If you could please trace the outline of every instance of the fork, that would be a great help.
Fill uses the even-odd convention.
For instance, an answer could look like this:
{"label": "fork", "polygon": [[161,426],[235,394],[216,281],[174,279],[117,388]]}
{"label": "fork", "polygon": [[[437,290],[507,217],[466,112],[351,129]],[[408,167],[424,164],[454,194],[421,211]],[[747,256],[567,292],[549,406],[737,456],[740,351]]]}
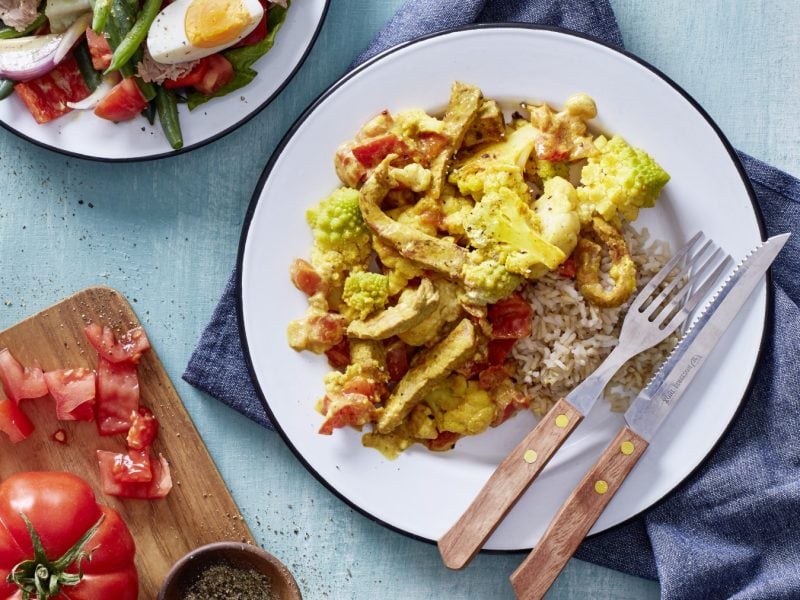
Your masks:
{"label": "fork", "polygon": [[438,541],[438,547],[445,565],[453,570],[463,568],[475,555],[512,507],[590,410],[618,369],[634,356],[664,340],[678,328],[712,289],[719,276],[728,269],[731,258],[709,239],[694,251],[704,234],[698,231],[664,266],[644,287],[629,306],[620,331],[618,344],[595,371],[565,397],[561,398],[500,464],[468,508],[456,522]]}

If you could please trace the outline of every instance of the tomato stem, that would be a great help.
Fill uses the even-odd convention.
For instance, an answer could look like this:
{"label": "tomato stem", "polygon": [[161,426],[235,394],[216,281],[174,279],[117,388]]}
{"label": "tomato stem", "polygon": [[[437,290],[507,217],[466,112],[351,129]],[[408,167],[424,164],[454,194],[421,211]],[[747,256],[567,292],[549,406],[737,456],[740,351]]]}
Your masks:
{"label": "tomato stem", "polygon": [[[96,532],[106,516],[102,514],[97,522],[69,549],[57,560],[52,561],[47,558],[41,539],[30,521],[24,513],[20,513],[30,535],[34,553],[33,559],[26,560],[19,563],[13,568],[6,579],[7,583],[14,584],[18,586],[22,592],[22,600],[30,600],[34,593],[37,600],[47,600],[58,596],[62,586],[73,586],[79,584],[83,576],[81,561],[85,558],[90,561],[92,551],[87,552],[82,548]],[[75,562],[78,568],[78,573],[67,573],[66,569]]]}

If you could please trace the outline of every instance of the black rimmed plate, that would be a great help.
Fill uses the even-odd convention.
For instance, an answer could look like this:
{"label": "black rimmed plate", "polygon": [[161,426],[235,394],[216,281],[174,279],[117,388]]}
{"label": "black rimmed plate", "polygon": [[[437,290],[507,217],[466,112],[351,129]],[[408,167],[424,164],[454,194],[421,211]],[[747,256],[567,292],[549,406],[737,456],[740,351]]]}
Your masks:
{"label": "black rimmed plate", "polygon": [[[500,427],[460,441],[454,451],[440,455],[414,446],[393,462],[362,446],[358,431],[336,431],[332,437],[316,434],[322,420],[313,407],[323,392],[322,377],[329,370],[325,357],[295,352],[286,345],[286,324],[304,314],[307,300],[289,281],[288,266],[294,257],[307,257],[312,241],[305,219],[305,209],[340,185],[331,164],[336,146],[352,137],[363,123],[385,108],[395,112],[414,107],[438,111],[446,104],[452,80],[462,80],[479,86],[486,96],[508,103],[529,100],[561,105],[569,95],[583,90],[596,100],[600,117],[594,122],[600,130],[617,133],[656,157],[672,177],[656,208],[646,210],[634,225],[677,247],[700,228],[737,259],[762,240],[762,225],[752,191],[732,148],[710,118],[689,96],[658,71],[634,57],[584,37],[551,29],[513,25],[472,27],[434,35],[389,50],[338,81],[305,112],[284,139],[262,174],[244,225],[239,258],[239,318],[251,372],[275,426],[306,468],[340,497],[371,518],[410,536],[436,541],[463,512],[497,465],[535,423],[531,414],[521,414]],[[749,385],[763,335],[768,298],[766,285],[761,286],[651,445],[651,449],[599,519],[593,533],[612,527],[651,506],[683,480],[707,455],[730,423]],[[600,403],[486,543],[487,550],[518,550],[533,547],[561,503],[619,427],[622,418]]]}
{"label": "black rimmed plate", "polygon": [[157,121],[152,127],[143,117],[116,124],[96,117],[91,111],[74,111],[48,124],[38,125],[16,95],[0,102],[0,124],[17,135],[40,146],[72,156],[103,161],[132,161],[153,159],[187,152],[220,138],[245,123],[262,109],[285,87],[302,64],[311,49],[323,23],[330,0],[296,0],[290,7],[272,49],[254,64],[254,68],[259,74],[248,86],[221,98],[214,99],[190,112],[186,105],[179,105],[179,114],[185,146],[178,152],[172,151]]}

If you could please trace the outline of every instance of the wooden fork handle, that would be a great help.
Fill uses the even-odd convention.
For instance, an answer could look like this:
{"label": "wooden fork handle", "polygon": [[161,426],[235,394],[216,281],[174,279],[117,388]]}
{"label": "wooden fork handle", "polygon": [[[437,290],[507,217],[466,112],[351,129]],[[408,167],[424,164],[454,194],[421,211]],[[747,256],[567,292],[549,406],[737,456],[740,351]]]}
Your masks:
{"label": "wooden fork handle", "polygon": [[463,515],[437,543],[445,566],[454,569],[461,569],[472,559],[504,517],[548,462],[553,455],[582,420],[583,416],[566,399],[560,399],[535,427],[500,464]]}
{"label": "wooden fork handle", "polygon": [[626,426],[617,435],[587,474],[583,478],[551,522],[540,541],[510,578],[512,586],[519,600],[537,600],[542,598],[576,550],[648,446],[647,442]]}

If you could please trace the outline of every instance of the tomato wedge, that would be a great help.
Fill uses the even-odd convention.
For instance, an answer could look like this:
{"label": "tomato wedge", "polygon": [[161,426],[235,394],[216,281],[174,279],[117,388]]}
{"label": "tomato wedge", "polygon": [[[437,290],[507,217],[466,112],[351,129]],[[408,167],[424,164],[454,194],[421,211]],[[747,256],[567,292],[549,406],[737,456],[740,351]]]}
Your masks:
{"label": "tomato wedge", "polygon": [[97,33],[90,29],[86,29],[86,35],[87,43],[94,69],[99,71],[103,71],[109,67],[112,59],[112,51],[108,41],[102,33]]}
{"label": "tomato wedge", "polygon": [[111,90],[97,105],[94,111],[95,115],[104,119],[116,122],[126,121],[135,118],[147,107],[148,103],[142,94],[133,77],[124,79],[115,85]]}
{"label": "tomato wedge", "polygon": [[14,90],[39,124],[47,123],[71,111],[67,105],[68,101],[77,102],[89,96],[91,92],[83,79],[74,56],[70,55],[51,71],[44,75],[26,82],[16,84]]}
{"label": "tomato wedge", "polygon": [[0,430],[7,434],[11,442],[16,444],[29,437],[34,430],[34,425],[14,401],[8,399],[0,400]]}
{"label": "tomato wedge", "polygon": [[151,461],[152,480],[148,482],[119,482],[114,475],[114,469],[117,453],[102,450],[98,450],[97,455],[100,471],[103,493],[119,497],[142,499],[156,499],[165,497],[172,488],[172,481],[168,461],[159,453],[159,461]]}
{"label": "tomato wedge", "polygon": [[0,379],[7,396],[17,404],[24,399],[31,399],[43,397],[49,392],[41,369],[37,367],[23,367],[13,356],[8,349],[4,348],[0,353]]}
{"label": "tomato wedge", "polygon": [[144,407],[140,407],[137,411],[132,412],[131,419],[131,424],[127,436],[127,444],[130,449],[141,450],[145,449],[151,445],[157,436],[159,425],[158,420],[148,408]]}
{"label": "tomato wedge", "polygon": [[96,322],[84,327],[84,332],[88,340],[102,358],[113,363],[130,362],[136,364],[140,361],[142,354],[151,348],[149,341],[142,327],[137,327],[130,330],[118,340],[110,326],[102,326]]}
{"label": "tomato wedge", "polygon": [[356,159],[366,168],[374,168],[387,156],[393,153],[402,155],[408,153],[408,146],[394,134],[387,134],[370,139],[356,146],[352,147],[352,152]]}
{"label": "tomato wedge", "polygon": [[100,435],[111,435],[128,432],[131,425],[132,414],[137,412],[139,408],[139,386],[136,365],[128,362],[114,363],[101,357],[98,364],[97,379],[96,407],[97,425]]}
{"label": "tomato wedge", "polygon": [[233,78],[234,73],[232,64],[223,56],[219,54],[215,54],[202,59],[205,63],[205,71],[201,80],[193,86],[200,93],[206,95],[211,95],[215,93],[230,82]]}
{"label": "tomato wedge", "polygon": [[96,382],[95,373],[87,368],[76,368],[74,369],[63,369],[45,372],[44,377],[49,391],[56,403],[56,418],[61,421],[77,420],[82,421],[94,421],[94,407],[96,391]]}
{"label": "tomato wedge", "polygon": [[518,293],[489,306],[487,317],[492,326],[492,339],[519,339],[529,336],[532,330],[532,308]]}
{"label": "tomato wedge", "polygon": [[112,475],[115,481],[121,483],[129,483],[150,482],[153,478],[151,465],[150,452],[149,448],[145,448],[140,450],[131,449],[126,453],[118,453],[114,454],[114,463],[112,469]]}

